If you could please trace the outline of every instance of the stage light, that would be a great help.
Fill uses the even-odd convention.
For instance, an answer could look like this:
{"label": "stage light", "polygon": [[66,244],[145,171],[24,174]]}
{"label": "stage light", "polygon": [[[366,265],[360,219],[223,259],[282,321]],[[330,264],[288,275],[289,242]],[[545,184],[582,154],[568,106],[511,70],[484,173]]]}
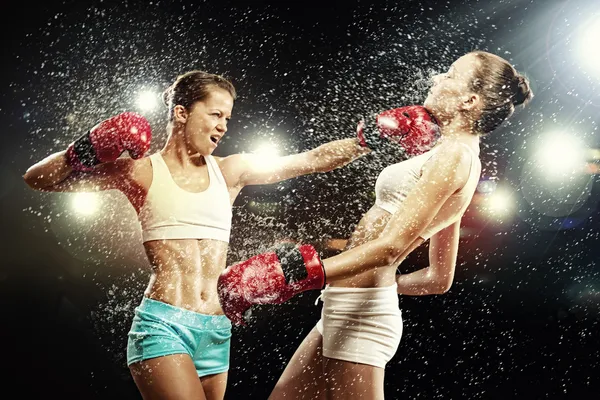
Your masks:
{"label": "stage light", "polygon": [[145,111],[150,111],[156,108],[158,104],[158,97],[156,93],[151,90],[144,90],[139,92],[137,96],[137,106],[140,110]]}
{"label": "stage light", "polygon": [[279,156],[279,150],[275,144],[271,143],[266,143],[268,144],[263,144],[257,147],[253,152],[255,154],[263,156],[268,159],[268,158],[277,157]]}
{"label": "stage light", "polygon": [[511,202],[511,197],[504,193],[498,193],[491,196],[488,203],[490,210],[496,213],[501,211],[502,212],[508,211],[511,207],[512,203]]}
{"label": "stage light", "polygon": [[[594,180],[588,161],[591,153],[576,136],[564,135],[547,135],[533,146],[538,151],[522,166],[519,184],[520,190],[524,202],[518,211],[528,223],[550,230],[567,229],[580,223],[581,215],[574,214],[588,213],[586,204],[591,197]],[[565,217],[573,216],[573,220],[561,222]]]}
{"label": "stage light", "polygon": [[514,201],[513,197],[509,191],[504,189],[500,189],[491,194],[485,197],[482,203],[482,207],[485,212],[489,215],[496,218],[501,219],[509,214],[512,210],[514,206]]}
{"label": "stage light", "polygon": [[253,154],[259,156],[254,159],[255,167],[259,170],[271,170],[276,169],[276,165],[280,160],[279,155],[279,151],[276,145],[271,143],[267,143],[259,146],[252,152]]}
{"label": "stage light", "polygon": [[600,41],[600,15],[596,14],[581,26],[579,33],[579,37],[577,49],[578,55],[585,69],[594,74],[600,79],[600,53],[596,50]]}
{"label": "stage light", "polygon": [[86,216],[94,214],[98,209],[100,205],[100,199],[98,195],[99,194],[86,192],[79,193],[74,193],[71,204],[75,212],[81,215]]}
{"label": "stage light", "polygon": [[586,160],[586,155],[584,146],[578,138],[572,135],[562,134],[550,134],[539,144],[540,148],[535,157],[540,173],[550,180],[567,177],[584,171]]}

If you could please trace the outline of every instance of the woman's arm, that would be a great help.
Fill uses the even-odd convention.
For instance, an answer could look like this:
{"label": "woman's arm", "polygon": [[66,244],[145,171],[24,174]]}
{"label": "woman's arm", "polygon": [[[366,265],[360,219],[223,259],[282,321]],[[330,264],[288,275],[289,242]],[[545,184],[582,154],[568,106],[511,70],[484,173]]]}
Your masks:
{"label": "woman's arm", "polygon": [[375,268],[388,266],[395,263],[406,252],[419,236],[431,223],[443,205],[450,196],[462,187],[468,178],[470,167],[470,154],[464,146],[456,145],[451,145],[440,151],[429,160],[422,176],[403,202],[402,206],[391,218],[379,238],[322,261],[328,282],[346,278]]}
{"label": "woman's arm", "polygon": [[91,171],[85,172],[77,172],[67,163],[65,151],[60,151],[47,157],[30,167],[23,176],[26,183],[34,190],[54,192],[88,192],[115,189],[120,189],[122,185],[126,184],[132,168],[133,160],[129,158],[121,158],[113,162],[109,162],[97,165]]}
{"label": "woman's arm", "polygon": [[68,146],[67,150],[58,152],[51,155],[30,167],[23,176],[26,183],[35,190],[48,191],[96,191],[116,188],[125,183],[122,177],[127,176],[133,164],[131,159],[118,159],[126,149],[130,156],[136,159],[142,157],[149,148],[152,135],[150,125],[145,118],[137,114],[129,112],[123,112],[100,122],[90,130],[83,134]]}
{"label": "woman's arm", "polygon": [[407,274],[397,275],[396,280],[398,287],[397,292],[400,294],[417,296],[421,295],[442,294],[449,290],[453,282],[459,243],[460,225],[460,220],[443,229],[431,237],[429,247],[429,258],[430,266]]}
{"label": "woman's arm", "polygon": [[279,157],[266,158],[262,155],[250,154],[238,154],[228,157],[229,161],[235,164],[240,186],[270,184],[307,174],[318,172],[327,172],[345,165],[359,157],[370,152],[367,148],[361,146],[356,138],[333,141],[322,145],[312,150],[297,154]]}
{"label": "woman's arm", "polygon": [[27,170],[23,176],[24,181],[33,189],[40,190],[51,187],[65,180],[74,170],[67,164],[66,155],[66,150],[64,150],[50,155],[27,169]]}
{"label": "woman's arm", "polygon": [[232,156],[236,161],[231,168],[240,171],[233,174],[239,177],[237,185],[240,186],[273,183],[303,175],[318,172],[327,172],[345,165],[362,155],[380,147],[381,143],[386,143],[403,148],[408,154],[415,155],[418,150],[414,147],[414,143],[432,143],[440,132],[438,126],[431,121],[430,115],[426,109],[421,106],[408,106],[383,112],[372,120],[360,121],[357,127],[357,138],[339,140],[330,142],[310,151],[290,156],[267,159],[263,156],[251,155],[240,155]]}

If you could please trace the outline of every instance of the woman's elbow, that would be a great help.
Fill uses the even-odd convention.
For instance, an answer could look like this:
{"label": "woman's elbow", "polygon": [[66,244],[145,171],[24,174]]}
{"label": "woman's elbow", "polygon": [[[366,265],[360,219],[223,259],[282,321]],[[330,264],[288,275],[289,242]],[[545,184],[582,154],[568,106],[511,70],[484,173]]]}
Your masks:
{"label": "woman's elbow", "polygon": [[40,184],[40,177],[31,173],[28,169],[22,177],[26,184],[32,189],[36,190],[40,190],[44,187]]}
{"label": "woman's elbow", "polygon": [[439,289],[438,294],[443,294],[447,293],[450,289],[452,285],[452,282],[447,282],[449,283],[443,283],[439,285]]}
{"label": "woman's elbow", "polygon": [[44,191],[42,192],[52,191],[53,182],[49,179],[53,178],[51,173],[48,177],[43,174],[40,174],[39,171],[35,171],[30,168],[22,177],[25,183],[32,189],[38,191]]}
{"label": "woman's elbow", "polygon": [[435,294],[443,294],[447,293],[450,289],[453,283],[453,278],[451,277],[446,277],[442,276],[434,281],[433,288],[434,295]]}
{"label": "woman's elbow", "polygon": [[403,254],[405,249],[399,245],[398,241],[392,240],[388,240],[384,238],[380,244],[380,249],[378,253],[384,257],[386,261],[386,265],[391,265],[397,262],[397,261]]}

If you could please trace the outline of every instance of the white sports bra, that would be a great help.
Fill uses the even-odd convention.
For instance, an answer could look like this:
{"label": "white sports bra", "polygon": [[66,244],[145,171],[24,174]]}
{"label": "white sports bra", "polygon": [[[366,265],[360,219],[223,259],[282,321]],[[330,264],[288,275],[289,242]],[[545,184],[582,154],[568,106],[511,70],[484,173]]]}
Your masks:
{"label": "white sports bra", "polygon": [[232,211],[228,188],[218,165],[212,156],[204,157],[207,165],[210,183],[206,190],[196,193],[188,192],[177,185],[173,179],[167,166],[160,153],[158,152],[150,156],[153,173],[152,182],[143,206],[138,215],[141,224],[143,242],[168,239],[213,239],[228,242],[231,229]]}

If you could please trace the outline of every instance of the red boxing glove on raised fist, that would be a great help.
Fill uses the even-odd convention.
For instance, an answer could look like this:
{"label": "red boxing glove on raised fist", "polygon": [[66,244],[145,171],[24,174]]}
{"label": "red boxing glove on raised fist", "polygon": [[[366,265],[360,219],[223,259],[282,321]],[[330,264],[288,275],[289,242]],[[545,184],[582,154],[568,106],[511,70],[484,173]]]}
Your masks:
{"label": "red boxing glove on raised fist", "polygon": [[89,171],[97,164],[114,161],[127,149],[132,158],[139,159],[149,150],[152,136],[150,125],[144,117],[132,112],[124,112],[101,122],[85,134],[80,137],[68,147],[66,155],[68,164],[75,170],[82,171]]}
{"label": "red boxing glove on raised fist", "polygon": [[288,243],[276,245],[273,250],[253,257],[247,260],[228,267],[220,274],[217,285],[220,304],[226,316],[233,322],[237,324],[245,325],[244,315],[253,304],[279,304],[306,290],[323,288],[325,283],[325,274],[320,258],[312,245],[302,245],[298,246]]}
{"label": "red boxing glove on raised fist", "polygon": [[397,143],[406,153],[410,157],[422,154],[431,149],[436,142],[440,135],[440,130],[436,120],[424,107],[415,105],[398,108],[385,111],[378,115],[373,123],[367,124],[363,121],[359,122],[357,130],[357,135],[362,146],[377,150],[381,148],[383,139]]}

